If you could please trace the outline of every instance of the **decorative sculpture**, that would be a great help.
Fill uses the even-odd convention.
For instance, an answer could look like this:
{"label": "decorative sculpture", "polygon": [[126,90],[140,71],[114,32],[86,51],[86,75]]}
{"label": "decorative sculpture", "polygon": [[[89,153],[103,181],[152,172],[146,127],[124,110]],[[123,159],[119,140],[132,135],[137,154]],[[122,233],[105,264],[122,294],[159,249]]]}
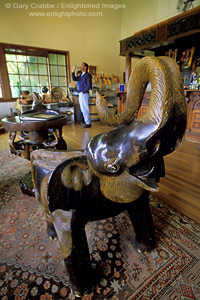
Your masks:
{"label": "decorative sculpture", "polygon": [[[137,249],[142,252],[150,250],[155,246],[155,236],[153,223],[148,200],[149,191],[157,191],[159,178],[165,174],[163,157],[176,149],[181,142],[186,126],[186,117],[187,111],[181,77],[177,64],[170,57],[145,57],[138,62],[133,70],[128,84],[126,110],[119,116],[107,108],[106,101],[97,94],[96,103],[100,119],[105,123],[116,128],[108,132],[100,134],[90,140],[85,151],[58,152],[36,151],[32,154],[32,171],[37,199],[41,202],[46,216],[48,234],[53,238],[58,238],[70,280],[70,285],[76,296],[86,295],[92,287],[94,275],[91,266],[85,228],[87,222],[115,216],[125,210],[128,212],[136,234],[135,243]],[[141,104],[146,87],[150,81],[152,88],[148,112],[136,120],[137,114]]]}

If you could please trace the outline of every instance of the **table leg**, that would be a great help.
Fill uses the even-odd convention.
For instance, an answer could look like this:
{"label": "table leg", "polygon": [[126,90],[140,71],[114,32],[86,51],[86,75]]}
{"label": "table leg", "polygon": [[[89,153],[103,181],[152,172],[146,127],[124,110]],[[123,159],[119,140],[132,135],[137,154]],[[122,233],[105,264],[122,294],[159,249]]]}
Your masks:
{"label": "table leg", "polygon": [[26,141],[22,140],[15,142],[16,135],[16,131],[9,131],[9,146],[12,154],[18,155],[26,159],[30,160],[30,151],[31,151],[29,142],[24,142]]}

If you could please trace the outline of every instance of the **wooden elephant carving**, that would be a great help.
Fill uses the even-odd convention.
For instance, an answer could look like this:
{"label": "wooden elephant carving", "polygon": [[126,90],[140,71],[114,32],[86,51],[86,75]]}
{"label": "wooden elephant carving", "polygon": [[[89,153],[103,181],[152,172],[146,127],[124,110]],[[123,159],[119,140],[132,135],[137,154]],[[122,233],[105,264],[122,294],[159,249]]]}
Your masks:
{"label": "wooden elephant carving", "polygon": [[[120,214],[123,210],[127,210],[133,225],[136,234],[135,243],[137,249],[142,252],[153,249],[155,245],[155,238],[154,227],[148,201],[149,192],[158,190],[159,178],[165,174],[163,157],[176,149],[181,142],[186,126],[186,117],[187,111],[181,77],[177,64],[170,57],[145,57],[138,62],[133,70],[128,84],[126,109],[122,114],[116,115],[107,108],[106,101],[97,94],[96,103],[100,119],[105,123],[116,128],[110,131],[98,135],[91,139],[84,151],[56,152],[41,150],[32,153],[32,172],[37,199],[41,202],[46,216],[48,234],[53,238],[58,238],[70,280],[70,286],[77,296],[82,296],[90,291],[94,283],[85,229],[87,222],[106,218]],[[146,114],[136,119],[137,113],[140,107],[146,87],[151,81],[152,90],[148,110]]]}

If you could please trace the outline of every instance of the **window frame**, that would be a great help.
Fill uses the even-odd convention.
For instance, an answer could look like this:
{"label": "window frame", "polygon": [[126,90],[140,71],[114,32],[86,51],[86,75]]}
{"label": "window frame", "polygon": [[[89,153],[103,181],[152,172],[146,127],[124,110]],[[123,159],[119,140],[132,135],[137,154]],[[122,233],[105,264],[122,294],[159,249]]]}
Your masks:
{"label": "window frame", "polygon": [[[70,75],[70,62],[69,51],[65,51],[52,49],[42,48],[29,46],[25,46],[12,44],[0,43],[0,61],[1,65],[0,70],[0,80],[2,92],[2,98],[0,98],[0,103],[3,102],[15,102],[17,98],[12,98],[11,90],[9,81],[9,77],[7,69],[6,60],[5,51],[3,50],[8,48],[11,49],[18,49],[26,52],[27,53],[23,55],[30,55],[34,56],[34,52],[36,57],[37,56],[42,56],[47,57],[49,62],[49,54],[58,54],[65,55],[66,74],[66,78],[67,88],[69,85],[71,73]],[[51,73],[49,73],[50,75],[51,77]],[[50,85],[50,89],[52,88]],[[67,91],[67,95],[68,97],[68,93]],[[15,54],[17,53],[12,53]]]}

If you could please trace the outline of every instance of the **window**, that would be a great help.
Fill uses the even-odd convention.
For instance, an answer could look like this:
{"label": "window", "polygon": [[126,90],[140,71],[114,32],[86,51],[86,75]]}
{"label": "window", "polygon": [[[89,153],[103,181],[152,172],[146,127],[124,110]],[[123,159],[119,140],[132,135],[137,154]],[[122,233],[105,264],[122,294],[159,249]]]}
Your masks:
{"label": "window", "polygon": [[4,53],[0,53],[4,60],[4,72],[8,76],[4,76],[1,73],[2,84],[8,87],[4,90],[6,90],[7,95],[2,95],[1,85],[0,88],[0,98],[9,98],[14,99],[18,97],[22,91],[28,91],[31,93],[33,92],[42,93],[42,89],[45,85],[49,89],[49,93],[55,87],[60,87],[64,89],[67,94],[68,90],[68,79],[70,75],[69,70],[69,53],[62,51],[54,51],[43,49],[37,48],[21,47],[23,48],[11,46],[13,47],[0,47],[0,52],[2,48]]}
{"label": "window", "polygon": [[24,90],[28,90],[30,93],[33,92],[41,93],[41,89],[43,86],[50,87],[48,70],[47,66],[48,66],[46,57],[39,57],[29,56],[10,54],[6,54],[6,62],[9,79],[9,83],[10,85],[12,98],[19,97],[20,91]]}
{"label": "window", "polygon": [[2,96],[2,92],[1,83],[0,86],[0,98],[4,97]]}
{"label": "window", "polygon": [[53,88],[58,86],[66,90],[67,83],[66,80],[66,67],[65,56],[63,55],[61,55],[50,53],[49,56],[50,73],[51,83],[51,87]]}

